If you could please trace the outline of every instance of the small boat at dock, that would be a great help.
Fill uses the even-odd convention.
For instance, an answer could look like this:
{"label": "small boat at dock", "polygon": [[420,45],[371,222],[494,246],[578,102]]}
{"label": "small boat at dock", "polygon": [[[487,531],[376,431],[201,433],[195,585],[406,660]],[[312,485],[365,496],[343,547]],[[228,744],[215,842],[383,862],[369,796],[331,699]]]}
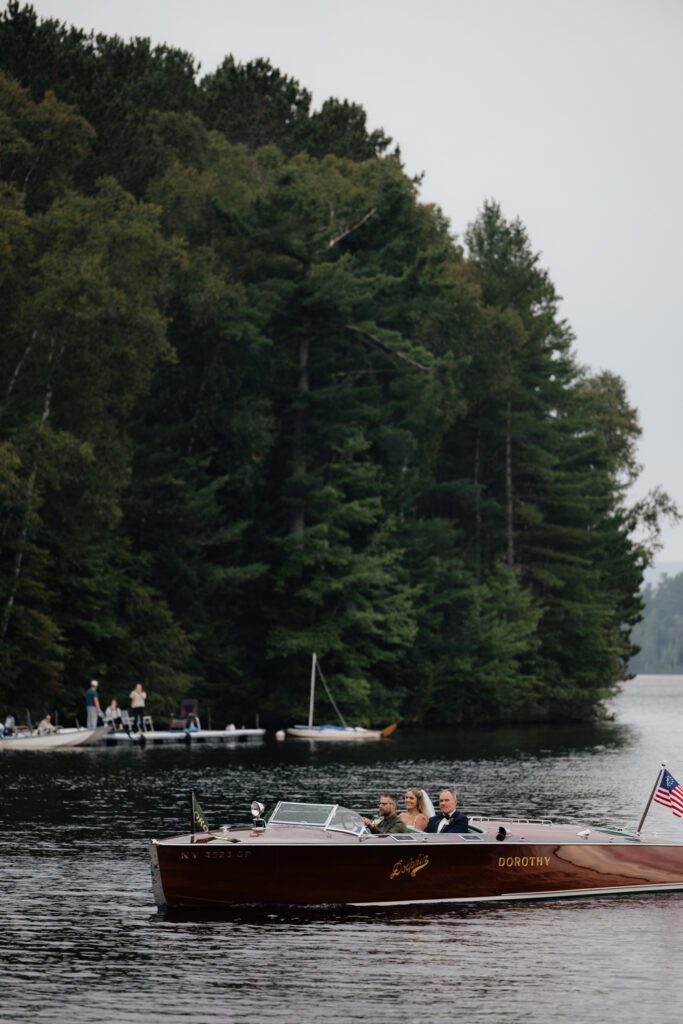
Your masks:
{"label": "small boat at dock", "polygon": [[28,751],[51,750],[80,746],[89,746],[97,744],[106,736],[108,729],[101,727],[90,729],[81,727],[73,728],[55,728],[55,731],[43,733],[26,729],[20,729],[13,735],[4,735],[0,737],[0,750]]}
{"label": "small boat at dock", "polygon": [[[295,725],[286,729],[286,735],[295,738],[301,739],[329,741],[380,740],[389,736],[396,730],[398,724],[394,723],[381,730],[370,729],[359,726],[348,726],[344,720],[324,679],[316,654],[314,652],[312,659],[310,682],[309,713],[307,725]],[[342,724],[338,725],[325,724],[313,725],[316,678],[318,673],[328,696]]]}

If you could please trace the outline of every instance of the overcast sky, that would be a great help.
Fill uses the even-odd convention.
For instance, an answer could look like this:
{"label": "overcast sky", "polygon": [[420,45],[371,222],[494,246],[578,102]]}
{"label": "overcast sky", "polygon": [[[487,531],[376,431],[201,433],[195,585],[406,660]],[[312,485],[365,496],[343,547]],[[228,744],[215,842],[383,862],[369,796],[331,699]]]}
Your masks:
{"label": "overcast sky", "polygon": [[[683,352],[679,297],[683,284],[683,58],[683,2],[676,0],[409,0],[32,0],[38,15],[127,39],[138,35],[191,52],[208,74],[230,53],[241,63],[263,56],[311,92],[316,109],[331,95],[363,105],[370,129],[380,127],[398,143],[409,174],[423,173],[422,200],[439,204],[460,237],[487,197],[499,201],[508,220],[519,216],[563,300],[561,310],[576,334],[576,357],[595,371],[608,369],[625,379],[631,403],[639,410],[643,432],[639,455],[643,470],[634,499],[660,484],[683,508],[682,401]],[[658,561],[683,561],[683,526],[665,530]]]}

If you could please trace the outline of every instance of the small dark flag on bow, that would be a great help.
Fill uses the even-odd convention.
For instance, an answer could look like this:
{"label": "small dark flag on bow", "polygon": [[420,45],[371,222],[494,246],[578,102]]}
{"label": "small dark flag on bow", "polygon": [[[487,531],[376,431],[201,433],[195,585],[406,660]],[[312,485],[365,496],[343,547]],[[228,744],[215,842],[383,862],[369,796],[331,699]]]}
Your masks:
{"label": "small dark flag on bow", "polygon": [[206,833],[210,831],[207,818],[195,796],[193,789],[191,792],[191,829],[192,835],[198,829]]}

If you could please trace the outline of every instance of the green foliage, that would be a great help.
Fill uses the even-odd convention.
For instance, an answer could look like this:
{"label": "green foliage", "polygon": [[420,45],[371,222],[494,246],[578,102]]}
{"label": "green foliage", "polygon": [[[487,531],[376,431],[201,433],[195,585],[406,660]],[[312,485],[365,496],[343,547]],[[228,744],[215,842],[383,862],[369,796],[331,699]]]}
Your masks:
{"label": "green foliage", "polygon": [[149,140],[150,129],[158,123],[159,112],[194,112],[197,90],[195,79],[198,70],[192,58],[182,51],[162,46],[152,47],[149,40],[139,38],[126,42],[117,37],[89,34],[51,19],[39,20],[34,9],[11,0],[0,20],[0,66],[23,86],[29,87],[34,100],[40,102],[50,90],[62,102],[77,107],[94,131],[95,137],[87,160],[80,169],[76,179],[84,189],[91,189],[99,177],[114,173],[124,187],[139,196],[144,190],[148,176],[157,158],[150,159]]}
{"label": "green foliage", "polygon": [[285,150],[299,134],[301,124],[308,120],[311,96],[296,80],[284,75],[266,59],[258,59],[244,65],[236,63],[232,56],[228,56],[214,73],[204,78],[201,84],[201,101],[203,117],[208,127],[220,131],[232,143],[242,143],[251,149],[257,149],[265,145],[274,144]]}
{"label": "green foliage", "polygon": [[90,125],[70,107],[58,101],[52,92],[47,92],[38,105],[32,102],[28,90],[22,89],[15,80],[0,71],[0,170],[5,183],[12,186],[22,195],[28,209],[44,208],[63,192],[88,153],[95,134]]}
{"label": "green foliage", "polygon": [[[4,342],[0,363],[3,399],[0,416],[3,433],[3,524],[0,584],[0,658],[8,688],[6,700],[21,707],[21,692],[29,703],[62,700],[71,711],[68,680],[72,665],[91,673],[113,639],[134,650],[137,621],[126,627],[121,605],[124,584],[133,593],[136,585],[119,575],[130,572],[134,563],[119,532],[121,490],[128,483],[130,450],[124,425],[160,359],[170,357],[161,305],[173,252],[160,234],[157,209],[137,204],[113,179],[103,180],[91,198],[65,191],[49,200],[62,181],[56,164],[31,160],[31,148],[40,152],[39,125],[45,123],[44,139],[51,145],[63,135],[65,167],[71,147],[79,161],[90,135],[88,126],[57,103],[35,105],[11,83],[2,93],[7,122],[13,124],[15,153],[28,153],[36,183],[32,214],[25,207],[26,194],[6,183],[0,198],[3,209],[3,253],[7,287],[3,298]],[[168,663],[186,642],[175,624],[176,640],[159,647],[171,676],[178,671]],[[159,623],[149,617],[145,637],[149,648],[160,633]],[[141,651],[128,657],[139,675],[146,667]],[[110,650],[107,660],[115,672],[118,660]],[[75,148],[70,144],[72,126],[77,131]],[[16,160],[7,171],[14,180]]]}
{"label": "green foliage", "polygon": [[258,710],[276,726],[306,713],[310,656],[315,649],[337,702],[351,722],[475,722],[590,716],[628,671],[642,570],[651,558],[662,517],[677,515],[667,496],[657,491],[632,508],[624,500],[637,472],[638,419],[617,376],[589,374],[574,361],[571,329],[558,317],[558,295],[521,225],[487,202],[458,247],[439,208],[423,205],[382,130],[369,131],[361,106],[330,98],[314,113],[309,92],[263,59],[239,66],[231,57],[198,84],[194,59],[181,51],[71,30],[11,1],[0,20],[0,496],[0,702],[42,714],[54,702],[66,718],[79,713],[89,677],[124,704],[134,683],[144,683],[152,713],[166,717],[189,692],[225,720],[244,720]]}

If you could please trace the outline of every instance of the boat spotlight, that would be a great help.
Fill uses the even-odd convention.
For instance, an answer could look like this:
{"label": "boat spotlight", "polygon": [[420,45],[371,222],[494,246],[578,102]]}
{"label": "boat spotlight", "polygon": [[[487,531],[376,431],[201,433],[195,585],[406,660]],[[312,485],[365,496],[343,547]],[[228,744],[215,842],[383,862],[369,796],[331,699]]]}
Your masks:
{"label": "boat spotlight", "polygon": [[263,804],[256,800],[251,803],[250,809],[253,820],[253,827],[265,829],[266,825],[262,817],[265,809]]}

